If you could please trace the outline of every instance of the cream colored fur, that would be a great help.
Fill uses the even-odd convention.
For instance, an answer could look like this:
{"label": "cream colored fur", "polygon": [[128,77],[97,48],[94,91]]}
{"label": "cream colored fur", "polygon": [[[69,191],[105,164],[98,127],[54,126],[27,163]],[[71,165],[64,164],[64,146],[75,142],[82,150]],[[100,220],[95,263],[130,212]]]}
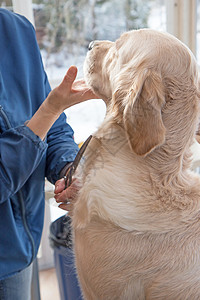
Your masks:
{"label": "cream colored fur", "polygon": [[88,54],[85,64],[85,76],[88,83],[98,95],[104,99],[107,104],[107,114],[103,123],[95,134],[86,152],[82,175],[82,186],[73,213],[73,226],[76,264],[78,275],[85,300],[200,300],[200,181],[199,176],[190,171],[191,159],[190,147],[193,141],[198,122],[199,108],[198,74],[196,61],[188,48],[175,38],[165,33],[145,29],[125,33],[116,42],[96,41],[93,48]]}

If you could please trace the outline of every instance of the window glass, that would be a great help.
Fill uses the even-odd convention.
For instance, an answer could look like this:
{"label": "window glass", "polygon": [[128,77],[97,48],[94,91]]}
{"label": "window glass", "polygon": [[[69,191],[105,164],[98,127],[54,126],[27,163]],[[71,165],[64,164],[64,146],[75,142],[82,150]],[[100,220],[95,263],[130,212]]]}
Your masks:
{"label": "window glass", "polygon": [[100,39],[107,39],[113,41],[117,39],[121,33],[128,30],[146,27],[162,30],[166,30],[165,0],[126,0],[122,1],[116,0],[62,0],[58,1],[50,0],[33,0],[33,4],[37,36],[45,65],[50,80],[61,78],[69,66],[73,64],[77,65],[79,69],[79,76],[82,76],[82,66],[87,50],[87,46],[91,40]]}
{"label": "window glass", "polygon": [[4,1],[0,0],[0,8],[5,8],[11,10],[12,10],[12,0],[2,0]]}
{"label": "window glass", "polygon": [[[50,0],[33,0],[33,5],[37,37],[41,51],[45,67],[50,81],[53,88],[61,79],[70,65],[76,65],[79,71],[78,76],[79,78],[83,76],[83,64],[89,42],[96,39],[107,39],[113,41],[117,39],[124,31],[146,27],[150,27],[156,29],[166,31],[166,23],[165,0],[126,0],[122,1],[116,0],[62,0],[58,1]],[[104,103],[100,100],[79,104],[67,110],[68,121],[72,126],[75,132],[75,139],[78,144],[86,139],[90,133],[94,132],[102,121],[106,111]]]}

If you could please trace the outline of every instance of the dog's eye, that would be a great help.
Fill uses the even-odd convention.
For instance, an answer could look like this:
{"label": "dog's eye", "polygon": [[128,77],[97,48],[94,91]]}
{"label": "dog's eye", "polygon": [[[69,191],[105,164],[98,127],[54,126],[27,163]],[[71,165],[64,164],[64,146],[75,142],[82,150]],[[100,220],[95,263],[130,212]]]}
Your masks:
{"label": "dog's eye", "polygon": [[93,46],[94,48],[94,41],[90,42],[90,43],[88,47],[88,49],[89,51],[92,50]]}

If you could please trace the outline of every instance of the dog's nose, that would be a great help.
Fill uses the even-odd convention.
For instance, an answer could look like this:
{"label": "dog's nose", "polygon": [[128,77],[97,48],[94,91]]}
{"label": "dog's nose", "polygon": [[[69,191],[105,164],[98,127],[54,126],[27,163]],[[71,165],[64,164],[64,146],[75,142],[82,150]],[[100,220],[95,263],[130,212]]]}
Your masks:
{"label": "dog's nose", "polygon": [[88,49],[89,51],[93,49],[92,48],[94,47],[95,42],[93,41],[89,43]]}

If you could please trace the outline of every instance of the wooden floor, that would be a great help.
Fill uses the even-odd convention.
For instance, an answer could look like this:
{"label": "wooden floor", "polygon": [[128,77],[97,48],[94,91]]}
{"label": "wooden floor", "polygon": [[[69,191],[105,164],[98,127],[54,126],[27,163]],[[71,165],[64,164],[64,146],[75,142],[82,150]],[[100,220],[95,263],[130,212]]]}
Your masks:
{"label": "wooden floor", "polygon": [[40,290],[41,300],[60,300],[58,283],[57,281],[56,272],[54,268],[53,269],[45,270],[39,272]]}

